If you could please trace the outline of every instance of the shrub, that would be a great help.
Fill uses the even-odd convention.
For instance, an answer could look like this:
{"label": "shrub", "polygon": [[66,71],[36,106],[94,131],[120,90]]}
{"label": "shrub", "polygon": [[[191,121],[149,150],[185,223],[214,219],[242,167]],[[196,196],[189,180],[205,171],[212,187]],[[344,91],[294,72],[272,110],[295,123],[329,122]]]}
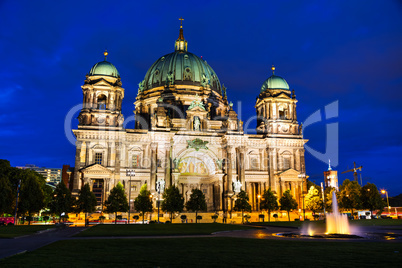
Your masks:
{"label": "shrub", "polygon": [[213,218],[214,224],[218,218],[218,216],[219,215],[215,214],[211,216],[212,220]]}

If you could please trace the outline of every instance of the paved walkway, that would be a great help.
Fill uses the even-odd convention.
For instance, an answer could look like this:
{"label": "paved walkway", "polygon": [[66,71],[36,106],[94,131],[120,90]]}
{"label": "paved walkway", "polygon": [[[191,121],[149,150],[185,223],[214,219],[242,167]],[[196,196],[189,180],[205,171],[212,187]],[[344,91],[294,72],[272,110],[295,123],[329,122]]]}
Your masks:
{"label": "paved walkway", "polygon": [[73,235],[85,229],[84,227],[75,227],[73,228],[56,229],[51,229],[48,231],[32,235],[25,236],[13,239],[0,239],[0,259],[10,256],[28,251],[32,251],[39,248],[54,242],[61,240],[67,239]]}

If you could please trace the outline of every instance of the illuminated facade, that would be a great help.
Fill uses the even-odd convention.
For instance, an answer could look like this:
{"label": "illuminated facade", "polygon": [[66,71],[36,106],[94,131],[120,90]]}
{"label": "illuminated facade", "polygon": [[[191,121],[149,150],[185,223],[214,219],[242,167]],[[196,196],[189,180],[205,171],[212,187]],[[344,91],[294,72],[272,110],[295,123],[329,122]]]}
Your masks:
{"label": "illuminated facade", "polygon": [[35,171],[40,174],[45,178],[46,182],[47,183],[55,186],[56,185],[61,181],[62,175],[61,177],[62,170],[59,168],[54,168],[38,167],[34,165],[30,164],[28,164],[23,167],[18,167],[16,168],[23,169],[30,169]]}
{"label": "illuminated facade", "polygon": [[275,75],[270,76],[255,93],[258,97],[255,107],[258,115],[257,134],[243,134],[243,122],[239,120],[228,99],[225,86],[221,84],[214,70],[201,58],[187,51],[187,44],[180,26],[180,34],[175,43],[175,51],[161,57],[150,67],[143,81],[139,82],[138,94],[135,101],[135,129],[124,128],[124,118],[121,112],[121,106],[124,96],[120,75],[114,65],[105,60],[95,65],[88,74],[82,87],[84,104],[79,117],[78,129],[73,130],[76,137],[75,178],[73,189],[77,192],[84,183],[89,183],[97,196],[99,203],[103,202],[114,185],[120,182],[124,185],[128,196],[130,178],[127,174],[127,170],[135,170],[135,176],[131,178],[131,200],[137,196],[142,184],[146,183],[153,194],[157,180],[164,180],[166,187],[177,185],[187,201],[193,188],[200,188],[205,194],[209,211],[226,211],[230,209],[237,192],[242,189],[248,192],[253,210],[258,208],[258,195],[262,194],[264,189],[272,188],[280,198],[283,191],[290,189],[296,200],[301,201],[302,177],[305,173],[304,145],[307,140],[303,139],[301,128],[297,122],[295,93],[291,92],[285,79]]}
{"label": "illuminated facade", "polygon": [[324,176],[325,188],[329,187],[333,187],[334,188],[338,191],[339,191],[338,182],[338,177],[337,172],[336,170],[332,170],[332,168],[329,161],[328,171],[324,171]]}

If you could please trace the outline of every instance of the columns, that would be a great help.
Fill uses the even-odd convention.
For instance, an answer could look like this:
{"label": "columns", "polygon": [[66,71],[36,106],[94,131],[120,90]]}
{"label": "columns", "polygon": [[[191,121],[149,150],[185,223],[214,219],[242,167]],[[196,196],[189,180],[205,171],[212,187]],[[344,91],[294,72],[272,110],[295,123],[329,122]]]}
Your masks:
{"label": "columns", "polygon": [[164,176],[165,182],[165,188],[167,188],[171,186],[171,173],[170,175],[171,169],[171,145],[170,143],[166,143],[165,146],[165,178]]}
{"label": "columns", "polygon": [[90,161],[89,157],[90,153],[90,143],[91,142],[87,141],[85,143],[86,152],[85,153],[85,166],[86,166],[90,165]]}
{"label": "columns", "polygon": [[114,147],[115,153],[115,170],[116,174],[120,174],[120,170],[121,164],[120,165],[121,151],[122,143],[120,142],[115,142],[115,149]]}
{"label": "columns", "polygon": [[245,189],[245,154],[246,148],[245,146],[241,146],[236,149],[237,161],[237,165],[238,179],[241,183],[242,184],[242,188]]}
{"label": "columns", "polygon": [[151,192],[155,191],[156,178],[157,168],[157,143],[151,143],[151,159],[150,178],[150,190]]}
{"label": "columns", "polygon": [[112,145],[112,142],[107,142],[108,146],[107,151],[107,163],[106,161],[105,166],[112,166],[112,147],[111,149]]}
{"label": "columns", "polygon": [[226,170],[226,175],[227,173],[225,184],[225,193],[227,194],[231,194],[233,193],[232,184],[232,160],[233,162],[232,155],[232,146],[227,146],[226,149],[227,153]]}

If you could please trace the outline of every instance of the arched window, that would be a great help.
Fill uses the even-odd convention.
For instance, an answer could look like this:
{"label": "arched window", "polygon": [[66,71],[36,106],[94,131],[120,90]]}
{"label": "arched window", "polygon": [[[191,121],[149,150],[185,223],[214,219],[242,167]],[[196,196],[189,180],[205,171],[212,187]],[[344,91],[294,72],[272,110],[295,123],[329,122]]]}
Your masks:
{"label": "arched window", "polygon": [[107,99],[105,95],[102,94],[98,96],[97,101],[98,109],[103,110],[107,109],[106,108],[106,101]]}

